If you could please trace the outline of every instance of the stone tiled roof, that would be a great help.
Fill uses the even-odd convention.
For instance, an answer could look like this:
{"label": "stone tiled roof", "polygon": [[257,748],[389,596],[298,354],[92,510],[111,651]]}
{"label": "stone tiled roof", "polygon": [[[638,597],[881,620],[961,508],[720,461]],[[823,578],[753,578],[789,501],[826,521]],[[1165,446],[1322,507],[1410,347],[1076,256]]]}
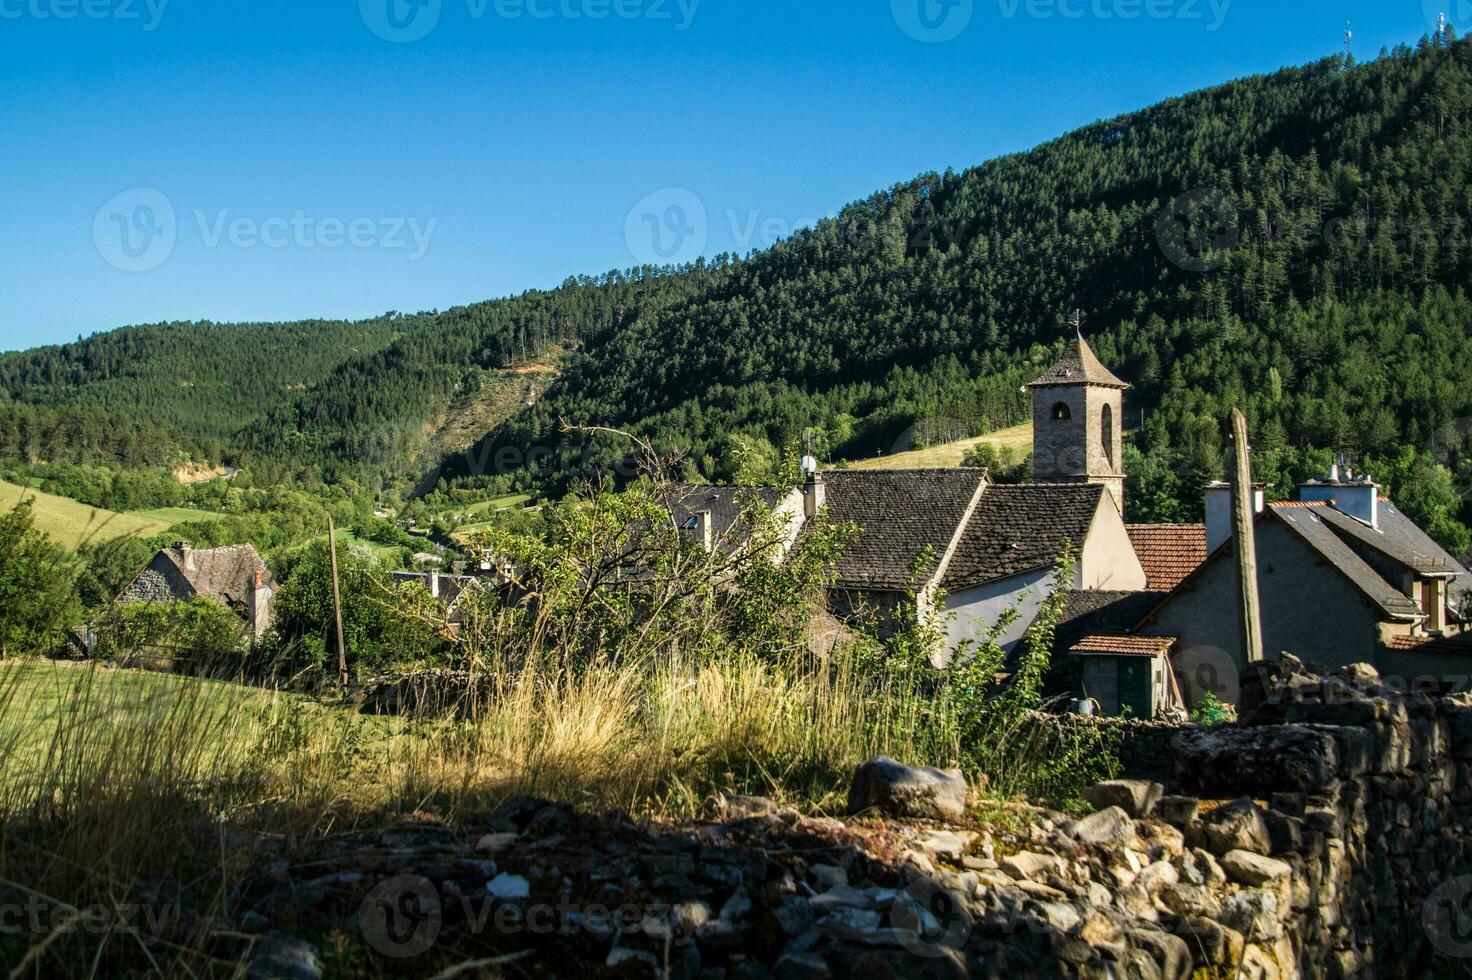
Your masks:
{"label": "stone tiled roof", "polygon": [[120,601],[155,601],[188,598],[195,594],[234,607],[244,608],[254,587],[256,573],[260,572],[262,584],[275,591],[275,580],[252,545],[240,545],[215,549],[167,548],[160,551],[149,565],[119,597]]}
{"label": "stone tiled roof", "polygon": [[1103,633],[1120,634],[1129,632],[1157,605],[1165,598],[1166,593],[1145,591],[1139,592],[1092,590],[1075,590],[1068,593],[1064,612],[1055,630],[1055,650],[1067,650],[1086,636]]}
{"label": "stone tiled roof", "polygon": [[1274,504],[1270,511],[1377,606],[1388,618],[1397,619],[1417,618],[1422,612],[1413,600],[1383,578],[1344,542],[1325,519],[1319,509],[1284,507]]}
{"label": "stone tiled roof", "polygon": [[965,531],[942,584],[950,590],[969,587],[1050,565],[1068,542],[1080,550],[1091,526],[1105,488],[1096,484],[1035,484],[1010,486],[991,486],[986,489]]}
{"label": "stone tiled roof", "polygon": [[1159,636],[1138,636],[1119,634],[1105,634],[1086,637],[1071,648],[1070,652],[1076,654],[1132,655],[1155,656],[1168,652],[1177,642],[1177,637]]}
{"label": "stone tiled roof", "polygon": [[1170,592],[1207,559],[1207,542],[1205,526],[1200,524],[1162,524],[1158,525],[1127,525],[1128,534],[1147,577],[1147,590],[1160,592]]}
{"label": "stone tiled roof", "polygon": [[[985,477],[984,469],[857,470],[824,472],[828,518],[837,523],[851,522],[859,527],[859,537],[849,543],[838,560],[836,571],[838,586],[901,590],[925,584],[934,574]],[[927,549],[931,556],[917,583],[912,576],[914,562]]]}
{"label": "stone tiled roof", "polygon": [[[717,540],[727,539],[747,508],[756,502],[770,511],[778,505],[786,494],[782,490],[766,487],[739,487],[691,484],[675,487],[667,504],[677,527],[683,527],[696,514],[706,511],[710,513],[712,536]],[[738,532],[735,537],[746,537]]]}
{"label": "stone tiled roof", "polygon": [[1102,364],[1087,343],[1081,337],[1069,343],[1062,358],[1027,387],[1068,386],[1086,384],[1123,389],[1130,387],[1111,372]]}

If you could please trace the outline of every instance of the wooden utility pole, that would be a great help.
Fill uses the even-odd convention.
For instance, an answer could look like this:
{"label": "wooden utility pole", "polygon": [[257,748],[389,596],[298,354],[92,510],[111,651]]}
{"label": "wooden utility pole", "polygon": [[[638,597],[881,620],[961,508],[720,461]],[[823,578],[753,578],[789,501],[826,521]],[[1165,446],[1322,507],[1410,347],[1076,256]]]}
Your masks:
{"label": "wooden utility pole", "polygon": [[1264,654],[1255,544],[1255,491],[1252,477],[1250,445],[1246,418],[1240,410],[1234,409],[1232,413],[1235,464],[1233,475],[1233,508],[1234,530],[1241,595],[1241,615],[1243,650],[1247,664],[1265,660]]}
{"label": "wooden utility pole", "polygon": [[345,649],[336,547],[334,520],[329,514],[329,545],[337,644],[339,674],[341,684],[345,690],[349,683],[349,677]]}

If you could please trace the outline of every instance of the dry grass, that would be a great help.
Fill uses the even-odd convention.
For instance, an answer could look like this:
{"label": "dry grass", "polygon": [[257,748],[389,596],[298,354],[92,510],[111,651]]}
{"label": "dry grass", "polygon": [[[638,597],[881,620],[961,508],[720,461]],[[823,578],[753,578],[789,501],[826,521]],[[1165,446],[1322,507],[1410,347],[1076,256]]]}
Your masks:
{"label": "dry grass", "polygon": [[957,468],[968,451],[983,443],[988,443],[999,449],[1014,449],[1022,458],[1031,452],[1033,443],[1033,428],[1030,422],[977,437],[943,444],[923,449],[854,462],[850,465],[855,469]]}
{"label": "dry grass", "polygon": [[102,934],[63,926],[73,911],[178,902],[221,923],[235,918],[238,886],[273,860],[290,859],[326,836],[411,813],[431,812],[452,823],[522,792],[597,807],[668,816],[691,814],[712,791],[759,792],[819,812],[838,804],[854,764],[880,751],[910,758],[929,750],[885,740],[879,717],[884,699],[862,689],[852,668],[809,661],[777,668],[734,655],[714,663],[649,662],[565,670],[550,662],[499,674],[492,698],[465,718],[416,721],[375,718],[301,697],[207,680],[35,662],[0,664],[0,903],[38,902],[62,928],[0,936],[0,963],[19,966],[12,976],[229,975],[218,948],[191,935]]}

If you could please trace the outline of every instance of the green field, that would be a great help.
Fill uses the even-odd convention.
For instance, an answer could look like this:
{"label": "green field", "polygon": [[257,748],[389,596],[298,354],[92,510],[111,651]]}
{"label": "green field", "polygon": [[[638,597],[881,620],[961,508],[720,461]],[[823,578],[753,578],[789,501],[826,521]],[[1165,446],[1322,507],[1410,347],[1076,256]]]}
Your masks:
{"label": "green field", "polygon": [[0,511],[8,511],[24,497],[33,501],[35,525],[60,546],[74,552],[82,543],[99,543],[130,536],[147,538],[164,532],[175,522],[154,519],[141,514],[122,514],[84,504],[73,500],[23,488],[0,480]]}
{"label": "green field", "polygon": [[184,507],[172,507],[130,512],[131,516],[164,523],[171,526],[176,524],[194,522],[215,521],[221,519],[221,515],[207,511]]}
{"label": "green field", "polygon": [[531,495],[525,494],[515,494],[478,502],[472,504],[453,506],[440,512],[444,516],[462,514],[473,516],[510,509],[516,507],[525,505],[531,501]]}
{"label": "green field", "polygon": [[894,469],[959,467],[967,451],[983,443],[989,443],[998,449],[1010,448],[1025,456],[1032,451],[1033,428],[1030,422],[985,435],[917,450],[855,462],[850,465],[854,469]]}

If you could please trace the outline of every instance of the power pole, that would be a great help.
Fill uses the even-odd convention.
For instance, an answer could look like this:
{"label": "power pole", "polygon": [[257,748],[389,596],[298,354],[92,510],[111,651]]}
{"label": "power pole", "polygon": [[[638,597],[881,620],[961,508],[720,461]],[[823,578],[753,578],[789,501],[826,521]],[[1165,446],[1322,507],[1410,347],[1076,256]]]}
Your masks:
{"label": "power pole", "polygon": [[1238,408],[1232,411],[1235,465],[1233,478],[1234,516],[1234,530],[1241,594],[1241,612],[1243,651],[1248,664],[1265,660],[1264,653],[1255,543],[1255,522],[1254,489],[1251,466],[1251,454],[1246,417]]}
{"label": "power pole", "polygon": [[338,565],[335,538],[335,527],[333,519],[329,514],[329,545],[337,642],[339,675],[342,687],[346,690],[349,683],[349,677],[345,649],[339,581]]}

